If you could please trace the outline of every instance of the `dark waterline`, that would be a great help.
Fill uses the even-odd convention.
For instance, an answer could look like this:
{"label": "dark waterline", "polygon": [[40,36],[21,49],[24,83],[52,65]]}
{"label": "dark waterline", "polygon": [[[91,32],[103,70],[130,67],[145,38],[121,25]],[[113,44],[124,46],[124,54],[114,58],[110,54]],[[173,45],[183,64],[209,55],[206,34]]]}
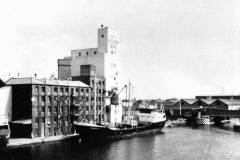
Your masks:
{"label": "dark waterline", "polygon": [[186,127],[180,128],[164,128],[162,133],[144,135],[115,141],[104,144],[84,144],[80,143],[75,139],[35,145],[15,148],[7,148],[1,152],[1,160],[9,159],[12,160],[54,160],[97,160],[149,160],[161,160],[165,159],[176,160],[208,159],[212,160],[225,159],[240,159],[240,134],[231,131],[207,127],[194,129]]}

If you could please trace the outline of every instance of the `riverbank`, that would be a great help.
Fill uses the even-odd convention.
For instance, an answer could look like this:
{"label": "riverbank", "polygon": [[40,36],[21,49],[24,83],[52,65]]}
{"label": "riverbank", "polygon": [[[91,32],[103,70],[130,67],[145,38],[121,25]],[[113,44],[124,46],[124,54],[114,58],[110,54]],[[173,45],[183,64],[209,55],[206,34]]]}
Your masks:
{"label": "riverbank", "polygon": [[7,146],[8,147],[13,147],[29,145],[34,144],[41,143],[45,143],[49,142],[58,141],[71,138],[78,136],[78,134],[73,134],[69,135],[65,135],[53,136],[42,138],[10,138],[8,143]]}

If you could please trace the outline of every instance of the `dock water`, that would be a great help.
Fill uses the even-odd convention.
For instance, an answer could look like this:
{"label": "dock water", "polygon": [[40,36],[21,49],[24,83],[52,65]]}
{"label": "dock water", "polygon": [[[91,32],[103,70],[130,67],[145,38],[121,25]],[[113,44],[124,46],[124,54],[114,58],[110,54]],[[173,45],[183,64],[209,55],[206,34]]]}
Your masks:
{"label": "dock water", "polygon": [[240,133],[219,129],[215,127],[202,127],[204,126],[198,128],[184,127],[164,128],[162,133],[147,135],[143,135],[101,144],[84,144],[74,141],[60,141],[49,143],[40,143],[36,145],[31,145],[20,147],[10,147],[5,149],[1,154],[1,159],[22,159],[26,160],[31,159],[37,160],[52,159],[66,160],[64,159],[73,160],[79,159],[90,160],[94,159],[101,160],[127,160],[125,159],[144,160],[168,159],[170,160],[177,159],[191,160],[195,159],[208,160],[217,160],[221,159],[228,160],[237,160],[240,156],[239,148],[240,144]]}

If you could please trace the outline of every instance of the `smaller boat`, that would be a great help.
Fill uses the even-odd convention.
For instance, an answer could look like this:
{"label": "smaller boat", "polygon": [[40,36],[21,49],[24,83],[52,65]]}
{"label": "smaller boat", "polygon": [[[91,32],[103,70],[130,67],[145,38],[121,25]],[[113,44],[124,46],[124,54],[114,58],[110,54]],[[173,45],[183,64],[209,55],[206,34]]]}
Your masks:
{"label": "smaller boat", "polygon": [[0,118],[0,149],[4,148],[4,146],[5,148],[9,140],[10,136],[10,128],[8,123],[8,119],[3,117],[2,115]]}
{"label": "smaller boat", "polygon": [[202,115],[204,116],[195,118],[193,123],[197,125],[210,125],[214,124],[214,123],[211,118],[211,117],[207,115]]}
{"label": "smaller boat", "polygon": [[177,120],[172,121],[172,125],[175,126],[182,126],[186,125],[186,119],[182,118],[178,118]]}
{"label": "smaller boat", "polygon": [[193,109],[190,114],[191,115],[187,117],[187,124],[192,125],[210,125],[215,124],[213,117],[209,116],[210,115],[205,115],[204,110],[205,109],[201,108],[199,109]]}

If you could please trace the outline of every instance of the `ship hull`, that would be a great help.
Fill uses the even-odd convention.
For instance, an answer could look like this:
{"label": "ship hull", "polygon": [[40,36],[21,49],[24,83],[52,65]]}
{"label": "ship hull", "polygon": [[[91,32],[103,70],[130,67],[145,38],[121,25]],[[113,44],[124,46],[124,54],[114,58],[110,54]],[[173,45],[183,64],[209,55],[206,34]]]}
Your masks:
{"label": "ship hull", "polygon": [[142,134],[159,132],[164,127],[165,121],[160,121],[162,122],[152,123],[148,125],[144,125],[132,128],[120,128],[122,129],[109,128],[105,126],[100,126],[94,125],[96,126],[90,126],[78,124],[76,123],[75,125],[76,131],[79,135],[82,141],[103,141],[119,139],[136,135]]}
{"label": "ship hull", "polygon": [[6,147],[7,143],[8,145],[9,138],[7,138],[7,135],[1,135],[0,138],[0,150]]}

